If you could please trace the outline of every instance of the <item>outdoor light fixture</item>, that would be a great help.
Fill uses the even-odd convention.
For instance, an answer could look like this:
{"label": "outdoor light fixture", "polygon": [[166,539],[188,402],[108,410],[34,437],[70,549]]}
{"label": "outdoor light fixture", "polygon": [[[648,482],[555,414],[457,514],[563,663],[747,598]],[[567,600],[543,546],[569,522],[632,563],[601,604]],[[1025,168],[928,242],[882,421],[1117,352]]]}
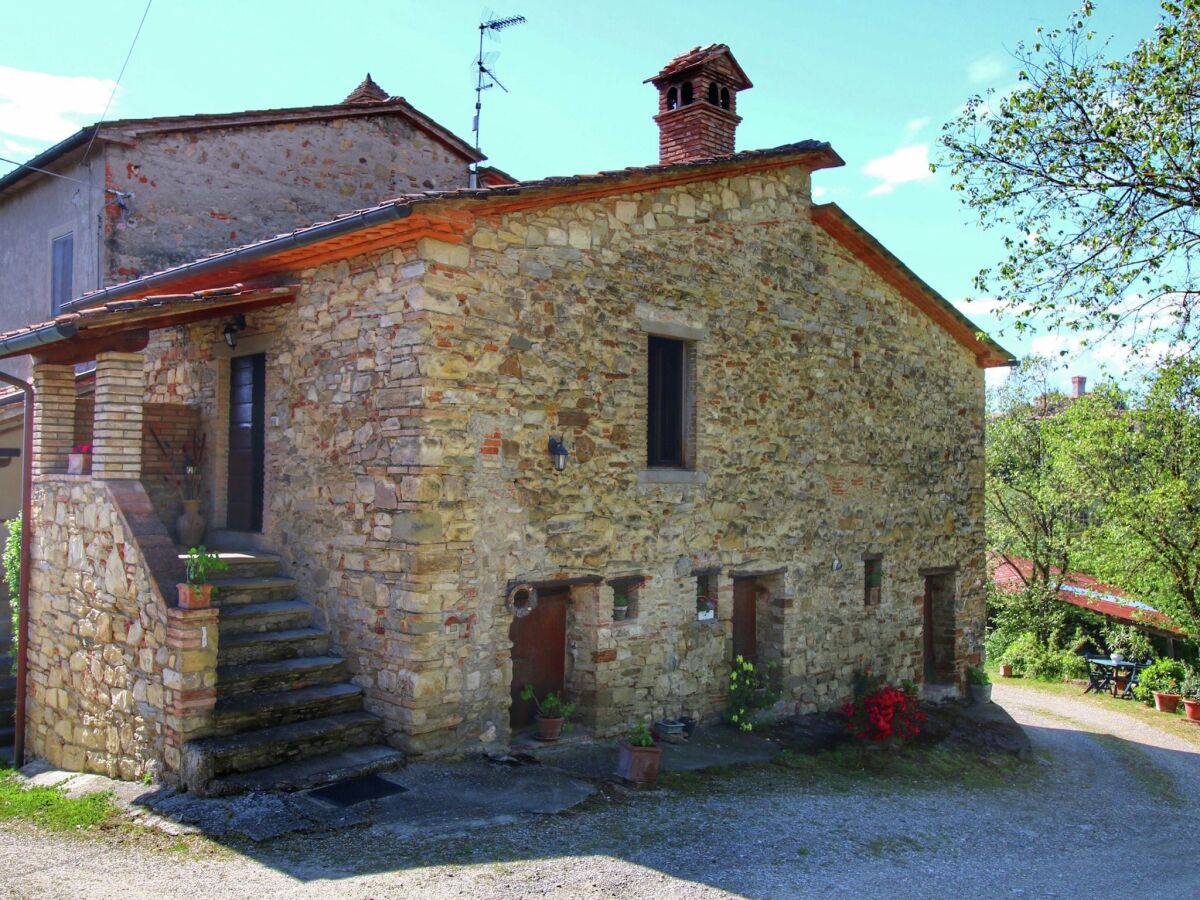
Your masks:
{"label": "outdoor light fixture", "polygon": [[231,350],[236,348],[236,337],[237,333],[246,329],[245,315],[238,315],[230,322],[225,325],[223,329],[222,334],[226,343]]}
{"label": "outdoor light fixture", "polygon": [[566,467],[569,450],[565,445],[561,436],[552,436],[549,438],[548,449],[553,458],[554,468],[558,471],[563,471]]}
{"label": "outdoor light fixture", "polygon": [[832,564],[832,570],[835,572],[842,570],[842,565],[839,559],[835,557]]}

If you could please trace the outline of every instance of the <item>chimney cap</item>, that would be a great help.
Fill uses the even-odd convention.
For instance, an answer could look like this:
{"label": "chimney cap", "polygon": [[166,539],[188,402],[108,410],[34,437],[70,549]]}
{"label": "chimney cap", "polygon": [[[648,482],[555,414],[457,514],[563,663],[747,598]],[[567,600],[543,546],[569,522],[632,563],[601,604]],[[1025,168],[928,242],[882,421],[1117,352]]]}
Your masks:
{"label": "chimney cap", "polygon": [[646,79],[642,83],[652,83],[658,88],[666,81],[716,60],[723,56],[727,58],[736,82],[735,90],[745,90],[753,86],[726,44],[711,44],[705,47],[695,47],[688,51],[678,55],[668,62],[658,74]]}
{"label": "chimney cap", "polygon": [[382,102],[390,99],[390,95],[376,83],[368,71],[365,78],[341,103],[346,104],[374,102]]}

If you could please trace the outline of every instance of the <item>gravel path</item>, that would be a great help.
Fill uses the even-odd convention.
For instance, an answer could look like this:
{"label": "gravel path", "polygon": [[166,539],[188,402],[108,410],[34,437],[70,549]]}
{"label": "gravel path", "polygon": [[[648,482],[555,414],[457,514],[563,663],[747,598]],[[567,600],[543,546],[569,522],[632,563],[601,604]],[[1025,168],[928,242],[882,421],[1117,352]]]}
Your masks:
{"label": "gravel path", "polygon": [[1200,748],[1131,717],[1005,683],[995,687],[995,699],[1029,731],[1037,759],[1003,778],[895,784],[808,768],[794,771],[770,766],[701,779],[613,804],[598,801],[567,814],[423,844],[361,829],[209,851],[146,850],[145,841],[45,836],[20,827],[0,833],[0,895],[8,897],[288,897],[722,897],[727,896],[958,897],[1118,895],[1191,898],[1200,895],[1200,880],[1190,861],[1200,829],[1200,806],[1191,795],[1200,774]]}

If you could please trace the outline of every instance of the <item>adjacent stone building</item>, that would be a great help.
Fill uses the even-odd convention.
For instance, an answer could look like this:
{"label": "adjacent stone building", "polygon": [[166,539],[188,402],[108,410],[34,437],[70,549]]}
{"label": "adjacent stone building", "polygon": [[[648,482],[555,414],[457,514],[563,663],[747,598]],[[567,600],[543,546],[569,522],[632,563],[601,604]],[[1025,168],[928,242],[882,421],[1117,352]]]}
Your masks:
{"label": "adjacent stone building", "polygon": [[[408,195],[289,235],[230,250],[82,298],[53,323],[0,338],[0,356],[33,351],[39,388],[34,603],[28,738],[32,752],[85,768],[133,774],[151,767],[198,790],[239,790],[265,765],[272,783],[297,784],[396,760],[369,746],[378,740],[412,754],[502,746],[530,717],[517,695],[525,683],[575,696],[583,726],[608,736],[649,715],[717,716],[736,655],[777,664],[786,712],[825,710],[845,701],[858,668],[919,681],[934,693],[961,690],[965,664],[979,661],[984,628],[983,369],[1013,361],[836,206],[812,203],[812,173],[843,162],[828,144],[812,141],[736,154],[736,92],[750,85],[724,45],[679,56],[657,76],[662,163],[588,176]],[[178,610],[167,527],[144,488],[142,418],[175,405],[196,411],[211,443],[204,469],[210,544],[245,549],[243,576],[218,585],[219,610]],[[60,474],[75,419],[64,376],[84,356],[97,359],[93,475]]]}

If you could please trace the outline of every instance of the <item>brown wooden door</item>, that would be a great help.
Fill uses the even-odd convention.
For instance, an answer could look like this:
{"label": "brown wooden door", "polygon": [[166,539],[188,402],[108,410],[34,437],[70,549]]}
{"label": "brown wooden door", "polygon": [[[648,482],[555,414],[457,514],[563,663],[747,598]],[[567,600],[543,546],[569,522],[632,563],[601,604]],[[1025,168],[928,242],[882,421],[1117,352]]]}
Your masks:
{"label": "brown wooden door", "polygon": [[933,580],[926,576],[923,609],[923,674],[925,683],[931,683],[935,682],[934,625],[933,607],[934,599],[934,587]]}
{"label": "brown wooden door", "polygon": [[265,355],[258,354],[230,359],[230,403],[227,496],[227,527],[233,531],[262,531],[265,448]]}
{"label": "brown wooden door", "polygon": [[510,632],[512,643],[512,704],[509,723],[514,730],[532,724],[536,710],[532,702],[523,701],[519,695],[526,684],[533,684],[539,699],[551,692],[562,693],[565,684],[566,632],[568,589],[539,589],[537,606],[529,615],[514,620]]}
{"label": "brown wooden door", "polygon": [[735,659],[739,655],[751,662],[757,661],[757,618],[756,611],[758,587],[756,580],[752,578],[734,579],[734,594],[732,624],[733,628],[733,652]]}

